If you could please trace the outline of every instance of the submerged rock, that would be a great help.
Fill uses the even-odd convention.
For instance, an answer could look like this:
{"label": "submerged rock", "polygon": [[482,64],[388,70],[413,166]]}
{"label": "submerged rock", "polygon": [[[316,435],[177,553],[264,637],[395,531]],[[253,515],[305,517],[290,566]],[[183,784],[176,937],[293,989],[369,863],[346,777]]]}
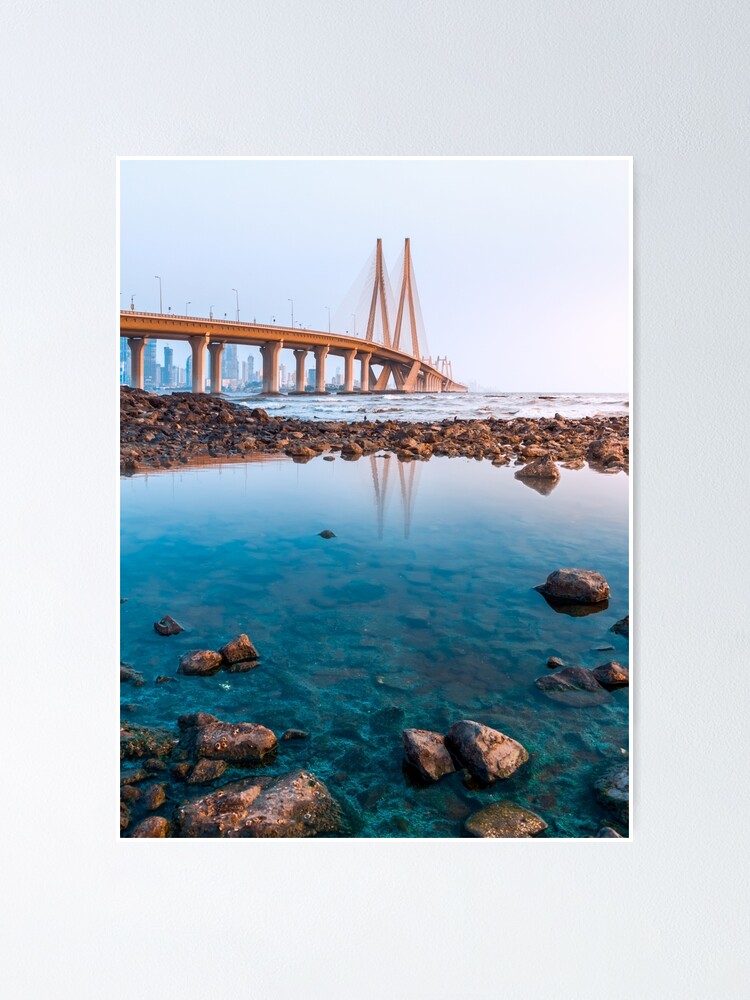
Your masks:
{"label": "submerged rock", "polygon": [[475,777],[488,784],[496,780],[510,777],[528,758],[528,752],[520,743],[500,732],[480,723],[469,720],[461,720],[453,725],[445,736],[445,744],[451,752],[471,773]]}
{"label": "submerged rock", "polygon": [[609,695],[591,671],[582,667],[568,667],[551,674],[543,675],[535,680],[535,685],[553,700],[575,706],[599,705],[609,700]]}
{"label": "submerged rock", "polygon": [[629,685],[629,672],[628,668],[614,661],[609,662],[596,667],[592,672],[593,675],[602,686],[608,689],[613,689]]}
{"label": "submerged rock", "polygon": [[144,819],[135,827],[130,836],[134,838],[165,838],[169,836],[170,830],[169,822],[166,818],[157,816],[152,816]]}
{"label": "submerged rock", "polygon": [[163,617],[160,621],[154,623],[153,627],[158,634],[164,636],[175,635],[181,633],[183,629],[174,619],[167,615]]}
{"label": "submerged rock", "polygon": [[283,740],[297,740],[306,739],[310,736],[306,731],[295,729],[288,729],[283,734],[281,738]]}
{"label": "submerged rock", "polygon": [[120,683],[130,683],[138,687],[142,686],[145,682],[142,674],[135,670],[131,665],[120,662]]}
{"label": "submerged rock", "polygon": [[610,595],[610,588],[604,576],[596,571],[576,568],[561,568],[550,573],[545,583],[536,588],[540,592],[555,600],[588,604],[596,604],[609,599]]}
{"label": "submerged rock", "polygon": [[547,661],[546,666],[551,669],[556,669],[564,667],[564,661],[558,657],[550,657]]}
{"label": "submerged rock", "polygon": [[620,834],[615,830],[611,827],[607,826],[600,829],[596,835],[596,838],[611,838],[624,839],[621,834]]}
{"label": "submerged rock", "polygon": [[142,757],[163,756],[171,752],[177,742],[170,732],[163,730],[150,728],[123,722],[120,727],[120,759],[130,759]]}
{"label": "submerged rock", "polygon": [[223,660],[221,653],[211,650],[198,650],[184,654],[180,659],[178,672],[189,676],[209,676],[215,674],[221,667]]}
{"label": "submerged rock", "polygon": [[627,827],[629,822],[629,767],[625,765],[615,768],[605,773],[595,782],[594,787],[597,798],[606,808],[610,810],[621,823]]}
{"label": "submerged rock", "polygon": [[212,759],[202,758],[195,765],[187,778],[187,784],[198,784],[211,782],[221,777],[228,767],[227,761],[220,759]]}
{"label": "submerged rock", "polygon": [[160,807],[166,800],[166,796],[165,785],[161,784],[154,784],[143,790],[143,802],[147,811],[152,811]]}
{"label": "submerged rock", "polygon": [[491,838],[526,838],[535,836],[547,829],[548,824],[537,814],[510,801],[494,802],[468,817],[465,823],[465,831],[474,837]]}
{"label": "submerged rock", "polygon": [[329,529],[326,529],[318,533],[320,537],[326,539],[330,539],[336,537],[335,533]]}
{"label": "submerged rock", "polygon": [[339,832],[341,825],[340,810],[324,783],[307,771],[296,771],[271,781],[253,781],[238,789],[222,790],[179,807],[176,815],[181,834],[188,837],[306,837]]}
{"label": "submerged rock", "polygon": [[[259,658],[259,654],[247,635],[243,633],[224,645],[219,652],[224,661],[231,668],[233,665],[250,661],[257,661]],[[251,669],[247,667],[242,669]]]}
{"label": "submerged rock", "polygon": [[626,615],[624,618],[619,620],[611,627],[611,631],[617,634],[623,635],[624,637],[629,638],[629,615]]}
{"label": "submerged rock", "polygon": [[422,778],[428,781],[435,781],[447,774],[455,772],[456,766],[445,744],[445,739],[441,734],[430,731],[412,728],[403,730],[402,739],[406,761],[416,769]]}

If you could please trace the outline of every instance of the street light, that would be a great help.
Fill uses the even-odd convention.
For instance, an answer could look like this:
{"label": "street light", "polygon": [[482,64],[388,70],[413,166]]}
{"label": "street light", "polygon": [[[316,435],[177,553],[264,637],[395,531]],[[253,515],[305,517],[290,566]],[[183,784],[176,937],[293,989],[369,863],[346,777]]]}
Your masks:
{"label": "street light", "polygon": [[211,305],[209,309],[209,318],[212,319],[213,319],[213,314],[212,309],[213,311],[213,305]]}
{"label": "street light", "polygon": [[239,318],[240,314],[239,305],[238,292],[236,288],[231,290],[234,291],[236,296],[236,321],[239,322]]}
{"label": "street light", "polygon": [[131,294],[131,310],[134,310],[134,294]]}
{"label": "street light", "polygon": [[331,329],[330,307],[326,306],[327,307],[323,307],[326,309],[328,313],[328,330],[330,336],[331,330]]}
{"label": "street light", "polygon": [[164,313],[163,312],[162,303],[162,280],[160,276],[154,276],[159,282],[159,294],[160,314]]}
{"label": "street light", "polygon": [[288,298],[288,302],[289,300],[291,304],[291,324],[292,328],[294,327],[293,310],[293,300],[292,298]]}
{"label": "street light", "polygon": [[191,303],[192,302],[186,302],[185,307],[185,311],[184,315],[188,316],[188,308]]}

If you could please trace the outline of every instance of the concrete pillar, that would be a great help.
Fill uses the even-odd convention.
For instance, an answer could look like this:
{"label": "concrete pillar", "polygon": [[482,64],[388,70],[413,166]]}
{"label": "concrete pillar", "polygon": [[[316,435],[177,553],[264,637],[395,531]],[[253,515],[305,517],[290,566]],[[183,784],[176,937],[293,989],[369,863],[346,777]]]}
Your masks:
{"label": "concrete pillar", "polygon": [[344,375],[344,383],[343,390],[348,393],[353,392],[354,366],[354,361],[356,354],[356,349],[349,349],[344,351],[345,370]]}
{"label": "concrete pillar", "polygon": [[205,351],[208,337],[205,335],[196,335],[189,338],[192,355],[192,391],[195,393],[205,393]]}
{"label": "concrete pillar", "polygon": [[148,338],[127,338],[129,347],[131,352],[131,370],[130,385],[135,388],[144,388],[144,357],[145,347]]}
{"label": "concrete pillar", "polygon": [[260,348],[263,364],[263,392],[267,394],[277,394],[279,391],[279,357],[282,346],[282,342],[268,342]]}
{"label": "concrete pillar", "polygon": [[314,353],[316,365],[316,376],[315,393],[326,393],[325,370],[325,360],[329,350],[328,346],[321,345],[314,348]]}
{"label": "concrete pillar", "polygon": [[366,393],[370,391],[370,373],[371,353],[359,353],[357,356],[361,363],[360,384],[360,391]]}
{"label": "concrete pillar", "polygon": [[295,349],[293,352],[296,364],[296,384],[295,388],[297,393],[304,393],[305,389],[306,381],[305,365],[308,352],[306,349]]}
{"label": "concrete pillar", "polygon": [[217,394],[221,393],[222,387],[222,358],[224,347],[223,343],[214,342],[208,344],[210,359],[210,390],[211,394]]}

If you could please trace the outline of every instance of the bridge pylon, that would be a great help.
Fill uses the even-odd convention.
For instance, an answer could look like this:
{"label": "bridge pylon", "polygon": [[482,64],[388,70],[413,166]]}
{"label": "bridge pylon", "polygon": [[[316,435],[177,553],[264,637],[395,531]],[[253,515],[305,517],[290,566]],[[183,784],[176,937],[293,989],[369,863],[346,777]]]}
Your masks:
{"label": "bridge pylon", "polygon": [[384,346],[391,347],[390,321],[388,313],[388,304],[386,296],[385,279],[383,264],[382,239],[378,237],[376,245],[375,273],[372,296],[365,337],[366,341],[372,341],[374,337],[375,322],[377,309],[379,301],[382,328],[383,332]]}

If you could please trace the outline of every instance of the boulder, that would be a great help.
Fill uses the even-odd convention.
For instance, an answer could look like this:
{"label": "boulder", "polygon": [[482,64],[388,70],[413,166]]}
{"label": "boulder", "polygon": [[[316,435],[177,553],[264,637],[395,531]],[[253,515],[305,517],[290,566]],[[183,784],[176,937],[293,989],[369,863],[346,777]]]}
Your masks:
{"label": "boulder", "polygon": [[163,617],[160,621],[154,623],[153,627],[158,634],[163,636],[176,635],[183,631],[183,629],[174,619],[167,615]]}
{"label": "boulder", "polygon": [[135,827],[131,834],[132,838],[168,838],[170,829],[168,820],[164,817],[152,816],[144,819]]}
{"label": "boulder", "polygon": [[615,830],[611,827],[607,826],[600,829],[596,835],[596,838],[611,838],[624,839],[621,834],[620,834]]}
{"label": "boulder", "polygon": [[406,761],[416,769],[422,778],[428,781],[435,781],[447,774],[453,773],[456,769],[454,762],[446,746],[444,737],[440,733],[419,729],[410,728],[402,731],[402,740]]}
{"label": "boulder", "polygon": [[219,652],[225,663],[231,665],[239,663],[245,663],[249,661],[257,661],[259,657],[256,649],[246,634],[243,633],[224,645]]}
{"label": "boulder", "polygon": [[325,539],[330,539],[336,537],[335,533],[329,529],[325,529],[317,534],[321,537]]}
{"label": "boulder", "polygon": [[142,686],[145,682],[143,676],[130,665],[120,662],[120,683],[130,683],[137,687]]}
{"label": "boulder", "polygon": [[618,688],[628,686],[629,682],[629,672],[628,668],[614,661],[610,661],[595,668],[592,672],[593,675],[602,686],[609,690]]}
{"label": "boulder", "polygon": [[221,777],[228,767],[226,760],[202,758],[195,765],[187,778],[187,784],[199,784],[211,782]]}
{"label": "boulder", "polygon": [[363,454],[363,448],[355,442],[349,441],[343,445],[341,452],[341,458],[348,461],[359,459]]}
{"label": "boulder", "polygon": [[198,650],[184,654],[180,659],[178,672],[189,676],[207,676],[215,674],[221,667],[223,660],[221,653],[210,650]]}
{"label": "boulder", "polygon": [[612,812],[617,819],[627,827],[629,820],[629,769],[627,765],[622,765],[608,771],[595,782],[594,787],[597,799],[608,809]]}
{"label": "boulder", "polygon": [[550,657],[547,661],[546,666],[550,669],[556,669],[564,667],[564,661],[558,657]]}
{"label": "boulder", "polygon": [[560,473],[555,463],[549,455],[544,455],[531,462],[515,473],[515,478],[523,479],[527,478],[532,479],[558,480],[560,477]]}
{"label": "boulder", "polygon": [[629,615],[626,615],[624,618],[618,621],[612,626],[611,631],[617,634],[622,635],[627,638],[629,638]]}
{"label": "boulder", "polygon": [[324,784],[308,771],[297,771],[273,780],[253,781],[238,789],[222,790],[181,806],[177,810],[176,818],[182,835],[188,837],[307,837],[340,832],[341,824],[339,807]]}
{"label": "boulder", "polygon": [[509,801],[493,803],[468,817],[464,824],[466,832],[475,837],[488,838],[527,838],[535,836],[547,829],[548,824],[535,813]]}
{"label": "boulder", "polygon": [[541,676],[535,680],[535,685],[553,700],[575,706],[599,705],[609,700],[609,696],[607,692],[599,683],[592,671],[581,667],[567,667],[554,673]]}
{"label": "boulder", "polygon": [[609,599],[610,593],[609,585],[603,575],[595,571],[575,568],[561,568],[550,573],[545,583],[535,588],[540,592],[553,599],[564,602],[573,602],[587,604],[595,604]]}
{"label": "boulder", "polygon": [[166,800],[165,786],[162,784],[152,784],[143,790],[143,803],[148,811],[152,811],[163,805]]}
{"label": "boulder", "polygon": [[130,820],[130,812],[127,805],[124,801],[121,801],[120,812],[120,828],[121,832],[125,830],[129,824]]}
{"label": "boulder", "polygon": [[306,739],[310,736],[306,731],[295,729],[288,729],[283,734],[281,738],[283,740],[295,740]]}
{"label": "boulder", "polygon": [[131,803],[138,801],[140,799],[142,794],[141,790],[130,784],[121,785],[120,798],[122,802]]}
{"label": "boulder", "polygon": [[[236,764],[256,764],[275,755],[278,743],[275,733],[260,724],[243,722],[237,724],[221,721],[212,716],[206,716],[203,712],[191,717],[196,720],[191,726],[180,723],[183,733],[180,746],[194,757],[225,761]],[[182,720],[192,718],[183,716]]]}
{"label": "boulder", "polygon": [[502,733],[478,722],[467,720],[462,720],[452,725],[445,738],[446,746],[457,759],[477,778],[486,783],[510,777],[528,758],[528,752],[521,744]]}
{"label": "boulder", "polygon": [[154,729],[122,722],[120,729],[120,759],[132,759],[142,757],[162,756],[171,753],[176,741],[172,734],[164,730]]}

